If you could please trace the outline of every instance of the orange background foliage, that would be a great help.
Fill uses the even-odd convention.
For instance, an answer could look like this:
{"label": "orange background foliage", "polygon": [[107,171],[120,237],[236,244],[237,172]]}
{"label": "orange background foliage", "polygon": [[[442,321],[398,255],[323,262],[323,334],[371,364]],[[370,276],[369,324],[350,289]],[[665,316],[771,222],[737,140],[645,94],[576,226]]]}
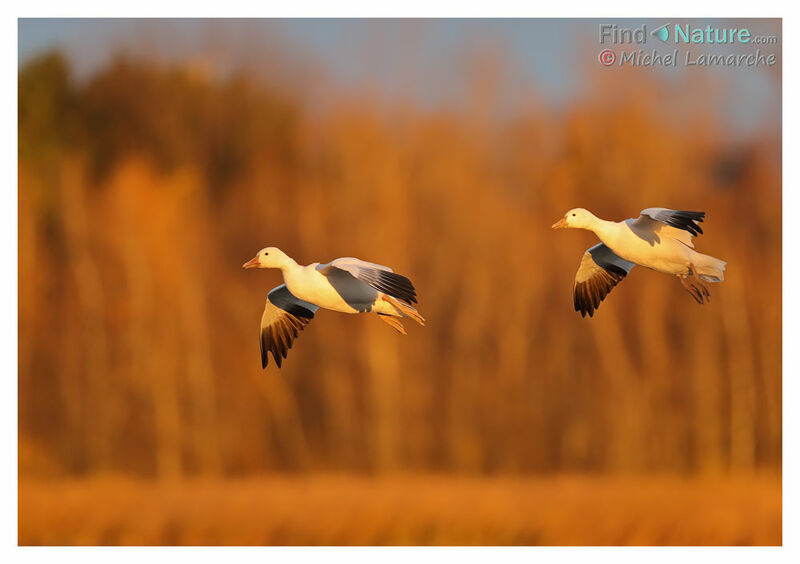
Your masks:
{"label": "orange background foliage", "polygon": [[[316,112],[294,86],[243,72],[222,78],[191,65],[118,57],[82,82],[72,77],[67,59],[51,53],[25,64],[19,75],[19,446],[21,543],[251,543],[774,544],[780,540],[781,395],[781,131],[766,127],[735,139],[709,110],[719,92],[713,80],[688,77],[667,84],[639,71],[587,75],[591,91],[555,112],[535,99],[510,120],[490,112],[503,82],[478,74],[463,106],[448,108],[385,104],[367,94],[339,99]],[[390,266],[414,280],[427,325],[401,337],[373,318],[321,312],[297,341],[282,369],[260,370],[257,331],[266,292],[281,281],[276,271],[242,271],[241,264],[266,245],[278,246],[303,264],[351,255]],[[635,268],[590,320],[572,312],[571,285],[581,254],[595,239],[587,232],[552,232],[548,226],[575,205],[617,221],[652,205],[708,212],[697,249],[728,261],[725,283],[713,285],[710,305],[697,306],[674,278]],[[304,530],[287,507],[319,504],[350,507],[342,523]],[[239,524],[251,495],[269,505],[252,534]],[[119,519],[112,508],[152,498],[147,520]],[[497,517],[462,521],[467,499],[483,500]],[[609,517],[608,531],[582,517]],[[203,521],[185,506],[197,497]],[[646,514],[642,528],[625,529]]]}

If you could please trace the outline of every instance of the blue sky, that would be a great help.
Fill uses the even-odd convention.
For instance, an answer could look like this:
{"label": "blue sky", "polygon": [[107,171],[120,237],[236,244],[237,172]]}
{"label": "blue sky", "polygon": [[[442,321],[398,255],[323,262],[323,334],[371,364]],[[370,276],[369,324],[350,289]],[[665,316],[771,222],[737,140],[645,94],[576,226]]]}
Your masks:
{"label": "blue sky", "polygon": [[[178,60],[210,58],[217,68],[244,62],[267,69],[276,45],[283,57],[322,72],[335,86],[345,89],[370,86],[390,96],[397,92],[425,103],[447,103],[457,89],[462,87],[469,56],[485,52],[504,54],[504,75],[554,106],[574,97],[591,95],[584,80],[587,69],[598,70],[598,20],[517,19],[363,20],[344,19],[244,20],[26,19],[19,20],[19,65],[45,51],[55,48],[67,53],[79,77],[89,75],[120,50]],[[768,119],[779,119],[780,82],[769,69],[637,69],[668,77],[683,72],[716,72],[728,85],[719,106],[736,125],[749,129]],[[773,19],[748,23],[754,32],[780,34],[780,24]],[[646,22],[651,30],[663,24],[664,20],[607,20],[631,28]],[[729,22],[706,20],[697,24],[742,25]],[[731,47],[708,47],[720,53]],[[780,52],[780,43],[771,49]]]}

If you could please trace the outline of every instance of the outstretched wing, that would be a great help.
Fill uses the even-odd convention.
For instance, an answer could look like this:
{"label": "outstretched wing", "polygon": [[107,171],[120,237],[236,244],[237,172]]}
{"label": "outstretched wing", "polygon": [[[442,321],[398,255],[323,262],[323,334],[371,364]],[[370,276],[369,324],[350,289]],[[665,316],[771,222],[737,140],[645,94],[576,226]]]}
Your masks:
{"label": "outstretched wing", "polygon": [[388,267],[350,257],[337,259],[325,265],[317,267],[320,272],[327,276],[331,268],[335,268],[347,272],[356,279],[365,283],[376,290],[411,304],[417,303],[415,288],[409,279],[401,275],[395,273]]}
{"label": "outstretched wing", "polygon": [[576,274],[573,293],[575,311],[580,311],[583,318],[588,313],[591,318],[594,312],[607,295],[628,273],[633,268],[634,263],[629,262],[616,255],[611,249],[601,243],[589,249],[584,253],[578,270]]}
{"label": "outstretched wing", "polygon": [[262,368],[266,368],[268,361],[268,353],[271,352],[278,367],[281,367],[282,359],[287,357],[288,351],[292,346],[294,339],[298,337],[299,332],[310,322],[319,307],[297,298],[283,284],[271,290],[268,294],[264,311],[261,320],[260,341]]}
{"label": "outstretched wing", "polygon": [[704,220],[705,212],[698,212],[674,210],[663,208],[648,208],[641,211],[636,223],[642,223],[648,221],[646,218],[660,222],[669,226],[688,231],[691,235],[696,236],[703,233],[702,228],[698,225]]}

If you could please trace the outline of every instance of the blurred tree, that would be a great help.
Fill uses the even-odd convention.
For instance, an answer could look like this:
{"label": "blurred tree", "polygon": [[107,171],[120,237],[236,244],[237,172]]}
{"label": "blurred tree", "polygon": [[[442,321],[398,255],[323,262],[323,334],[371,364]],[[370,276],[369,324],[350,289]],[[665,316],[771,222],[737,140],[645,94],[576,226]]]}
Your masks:
{"label": "blurred tree", "polygon": [[[593,98],[573,100],[559,113],[534,104],[510,119],[493,111],[505,88],[506,73],[490,73],[491,85],[476,80],[463,105],[440,110],[385,107],[368,95],[312,108],[287,86],[244,73],[222,76],[188,66],[119,57],[83,82],[74,83],[64,58],[54,53],[25,64],[19,74],[20,356],[20,436],[28,471],[81,473],[111,470],[175,480],[187,475],[343,469],[360,471],[437,470],[490,473],[779,471],[781,455],[781,297],[780,132],[761,131],[731,146],[724,125],[709,121],[692,77],[663,84],[640,72],[620,83],[592,76]],[[363,318],[320,314],[298,341],[282,371],[260,371],[256,335],[266,291],[279,282],[276,272],[242,273],[240,263],[266,244],[278,245],[302,262],[351,255],[390,265],[414,279],[428,326],[402,338]],[[553,235],[548,226],[566,210],[579,205],[618,220],[654,204],[709,212],[700,246],[729,261],[728,278],[705,308],[695,307],[675,281],[637,268],[591,320],[581,319],[571,309],[572,276],[592,237],[577,233]],[[665,106],[686,110],[664,116]]]}

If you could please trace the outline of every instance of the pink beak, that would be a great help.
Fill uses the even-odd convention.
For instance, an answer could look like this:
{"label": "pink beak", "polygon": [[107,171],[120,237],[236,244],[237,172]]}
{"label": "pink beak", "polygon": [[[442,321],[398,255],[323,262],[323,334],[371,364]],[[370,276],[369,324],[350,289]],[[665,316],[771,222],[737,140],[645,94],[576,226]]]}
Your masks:
{"label": "pink beak", "polygon": [[568,228],[566,217],[563,217],[558,221],[551,226],[552,229],[555,229]]}
{"label": "pink beak", "polygon": [[247,269],[248,268],[254,268],[259,266],[259,257],[257,256],[243,264],[243,268]]}

